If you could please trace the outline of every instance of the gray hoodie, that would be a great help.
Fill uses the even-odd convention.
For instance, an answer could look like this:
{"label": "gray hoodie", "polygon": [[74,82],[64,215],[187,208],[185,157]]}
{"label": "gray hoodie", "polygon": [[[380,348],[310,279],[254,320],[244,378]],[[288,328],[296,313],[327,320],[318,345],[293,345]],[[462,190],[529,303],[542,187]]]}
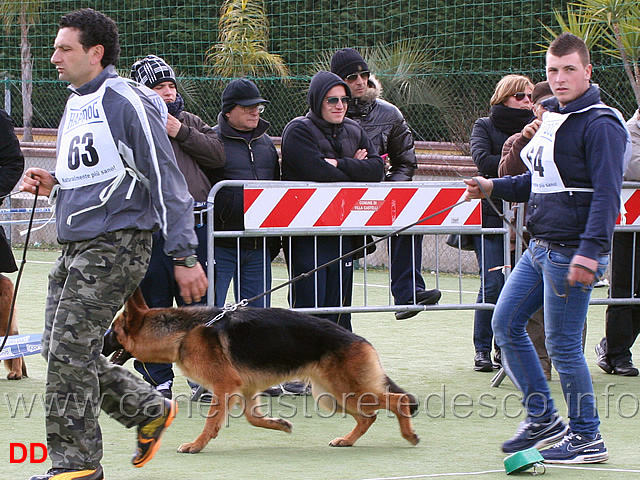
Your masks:
{"label": "gray hoodie", "polygon": [[[78,88],[70,87],[72,97],[94,94],[107,82],[107,86],[101,98],[101,103],[109,130],[120,159],[109,159],[113,162],[123,162],[128,172],[119,183],[112,180],[69,188],[55,189],[51,196],[56,205],[56,218],[58,238],[61,243],[89,240],[105,233],[126,229],[153,231],[161,229],[166,240],[165,254],[178,257],[194,254],[198,242],[194,230],[193,202],[184,179],[178,168],[165,128],[166,110],[163,118],[160,108],[166,108],[159,96],[145,87],[132,85],[124,79],[118,77],[113,66],[107,66],[99,76]],[[65,133],[64,129],[74,123],[67,119],[69,104],[67,105],[58,130],[58,163],[70,161],[72,152],[60,152],[61,139]],[[86,142],[75,144],[81,153],[80,158],[90,152]],[[91,122],[86,122],[83,131],[91,131]]]}

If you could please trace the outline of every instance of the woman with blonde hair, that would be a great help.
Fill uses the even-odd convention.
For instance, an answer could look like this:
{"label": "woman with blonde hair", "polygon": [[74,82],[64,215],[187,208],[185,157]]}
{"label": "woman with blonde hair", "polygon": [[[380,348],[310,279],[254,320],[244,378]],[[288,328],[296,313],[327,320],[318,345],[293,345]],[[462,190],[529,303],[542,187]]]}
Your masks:
{"label": "woman with blonde hair", "polygon": [[[471,136],[471,154],[480,174],[486,178],[497,178],[503,143],[513,134],[522,130],[534,117],[532,110],[532,94],[534,86],[527,76],[510,74],[504,77],[498,82],[491,98],[489,115],[475,121]],[[504,262],[504,239],[502,235],[476,235],[473,241],[481,277],[481,284],[477,299],[478,303],[496,303],[504,282],[503,266]],[[491,359],[491,348],[493,341],[493,334],[491,323],[493,310],[476,310],[474,320],[474,344],[475,350],[474,367],[476,371],[488,372],[493,371],[494,365]],[[499,228],[503,226],[499,215],[487,200],[482,199],[482,228]],[[499,348],[496,346],[494,357],[497,369],[501,363]],[[492,203],[502,212],[502,201],[498,199]]]}

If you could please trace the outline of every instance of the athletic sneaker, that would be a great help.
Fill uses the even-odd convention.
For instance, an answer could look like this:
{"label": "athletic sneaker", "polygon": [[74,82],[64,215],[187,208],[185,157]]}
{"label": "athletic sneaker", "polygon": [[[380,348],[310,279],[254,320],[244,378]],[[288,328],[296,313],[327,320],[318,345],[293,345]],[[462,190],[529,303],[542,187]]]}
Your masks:
{"label": "athletic sneaker", "polygon": [[590,436],[579,434],[569,433],[561,441],[550,448],[540,452],[544,459],[544,463],[573,464],[600,463],[608,460],[609,455],[600,433]]}
{"label": "athletic sneaker", "polygon": [[173,380],[169,380],[160,384],[155,387],[158,392],[162,394],[165,398],[170,399],[172,398],[172,388]]}
{"label": "athletic sneaker", "polygon": [[532,448],[540,449],[554,444],[563,438],[569,429],[560,416],[555,413],[548,422],[533,422],[529,418],[521,423],[515,435],[510,439],[503,443],[502,448],[503,452],[509,454]]}
{"label": "athletic sneaker", "polygon": [[150,420],[146,423],[138,426],[138,434],[137,447],[132,460],[133,465],[137,468],[144,466],[147,462],[151,460],[159,448],[162,435],[173,421],[178,411],[178,406],[176,400],[172,400],[164,399],[164,406],[162,414],[157,417]]}
{"label": "athletic sneaker", "polygon": [[82,470],[75,470],[60,468],[52,468],[45,474],[41,475],[37,475],[30,477],[30,480],[104,480],[103,468],[99,465],[96,469]]}

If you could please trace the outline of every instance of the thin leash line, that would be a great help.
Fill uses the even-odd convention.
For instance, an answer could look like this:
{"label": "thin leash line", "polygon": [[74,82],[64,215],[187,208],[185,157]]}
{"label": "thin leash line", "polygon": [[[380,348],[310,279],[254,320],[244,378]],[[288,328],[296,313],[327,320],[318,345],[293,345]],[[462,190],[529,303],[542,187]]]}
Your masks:
{"label": "thin leash line", "polygon": [[302,279],[307,278],[314,273],[355,254],[368,248],[393,236],[401,233],[412,227],[424,222],[431,218],[441,214],[467,202],[466,200],[462,200],[439,211],[422,218],[415,222],[390,233],[336,258],[307,272],[305,272],[295,277],[290,280],[279,285],[253,297],[247,300],[241,300],[244,302],[250,303]]}
{"label": "thin leash line", "polygon": [[[443,157],[443,161],[448,165],[457,176],[463,179],[474,180],[476,184],[482,192],[488,203],[508,229],[513,232],[518,240],[524,248],[525,251],[529,251],[530,256],[532,261],[540,268],[541,272],[549,278],[545,268],[534,256],[532,250],[522,234],[518,230],[511,222],[507,220],[504,214],[500,212],[494,202],[479,182],[472,177],[468,177],[461,174],[447,159]],[[549,279],[551,287],[555,295],[561,298],[568,298],[568,293],[561,294],[557,289],[554,283]],[[565,277],[565,291],[568,291],[568,281]],[[600,279],[594,275],[595,279],[594,282]]]}
{"label": "thin leash line", "polygon": [[2,200],[8,197],[13,196],[24,192],[17,190],[4,195],[0,196],[0,200]]}
{"label": "thin leash line", "polygon": [[8,340],[8,338],[11,328],[19,286],[26,261],[26,255],[28,247],[38,199],[38,194],[39,186],[36,184],[34,198],[34,204],[31,212],[26,236],[24,244],[22,258],[16,279],[14,289],[9,315],[7,330],[1,345],[0,346],[0,353],[3,350]]}

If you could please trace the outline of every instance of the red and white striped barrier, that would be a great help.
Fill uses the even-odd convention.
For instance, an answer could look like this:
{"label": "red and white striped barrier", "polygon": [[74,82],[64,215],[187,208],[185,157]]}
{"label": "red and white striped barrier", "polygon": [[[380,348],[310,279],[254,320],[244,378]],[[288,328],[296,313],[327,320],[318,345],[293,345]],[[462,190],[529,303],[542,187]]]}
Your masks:
{"label": "red and white striped barrier", "polygon": [[622,215],[619,215],[616,224],[621,225],[640,225],[640,190],[628,188],[624,188],[621,193],[622,201],[624,207],[623,211],[625,212],[625,222],[622,221]]}
{"label": "red and white striped barrier", "polygon": [[[387,183],[377,185],[357,186],[313,185],[298,187],[283,187],[255,188],[247,186],[244,190],[245,208],[245,230],[272,228],[335,230],[337,226],[342,229],[366,228],[371,229],[388,227],[401,228],[462,201],[465,187],[419,187],[408,184],[400,186]],[[474,200],[457,206],[432,217],[421,224],[428,226],[481,226],[480,200]]]}

